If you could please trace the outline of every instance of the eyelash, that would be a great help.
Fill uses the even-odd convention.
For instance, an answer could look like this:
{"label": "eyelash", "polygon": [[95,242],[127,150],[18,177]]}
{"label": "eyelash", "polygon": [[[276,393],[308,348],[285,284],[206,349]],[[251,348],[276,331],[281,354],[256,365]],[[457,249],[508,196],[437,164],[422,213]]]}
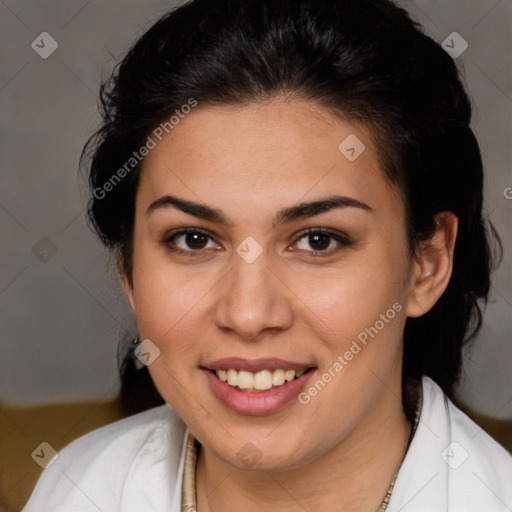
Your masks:
{"label": "eyelash", "polygon": [[[333,231],[325,228],[311,228],[302,232],[296,239],[294,244],[307,237],[319,234],[327,236],[340,244],[337,248],[320,251],[306,251],[313,258],[330,256],[339,251],[344,247],[348,247],[354,244],[348,236],[340,232]],[[195,257],[203,252],[203,249],[195,250],[186,250],[179,248],[169,246],[175,239],[181,236],[189,234],[200,234],[205,236],[214,241],[210,234],[198,228],[186,228],[166,236],[162,239],[162,245],[169,251],[175,254],[191,257]]]}

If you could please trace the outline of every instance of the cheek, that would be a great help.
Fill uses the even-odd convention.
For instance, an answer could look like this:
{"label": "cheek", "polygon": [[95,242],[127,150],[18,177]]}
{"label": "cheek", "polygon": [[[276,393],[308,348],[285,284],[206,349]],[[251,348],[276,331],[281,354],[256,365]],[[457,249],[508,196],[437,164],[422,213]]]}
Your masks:
{"label": "cheek", "polygon": [[133,293],[140,333],[142,337],[154,338],[156,343],[162,342],[179,331],[181,326],[187,324],[201,306],[201,298],[215,285],[215,277],[211,273],[203,272],[197,268],[192,272],[171,264],[165,252],[146,241],[141,237],[135,244],[133,279],[134,284]]}
{"label": "cheek", "polygon": [[310,400],[319,417],[332,415],[332,410],[363,410],[381,391],[383,382],[387,382],[401,360],[400,355],[402,337],[405,321],[405,296],[401,280],[394,275],[390,264],[381,264],[375,269],[370,257],[365,263],[360,262],[359,270],[339,274],[336,279],[326,279],[316,289],[311,288],[301,315],[307,315],[309,328],[316,340],[320,364],[318,378],[327,383],[325,387],[313,383],[307,390],[305,399]]}
{"label": "cheek", "polygon": [[137,307],[137,317],[139,324],[139,328],[145,332],[147,337],[153,337],[162,341],[168,338],[173,333],[178,332],[183,325],[189,324],[201,309],[201,299],[212,285],[208,279],[188,278],[182,273],[163,268],[159,268],[155,265],[149,271],[140,273],[136,282],[134,296]]}
{"label": "cheek", "polygon": [[[204,318],[205,314],[204,308],[205,302],[200,300],[205,294],[204,280],[196,279],[188,279],[182,273],[170,271],[165,265],[161,268],[153,264],[146,272],[140,272],[138,280],[139,287],[136,294],[137,308],[137,318],[141,339],[149,339],[159,348],[160,356],[148,368],[154,383],[165,401],[179,411],[190,408],[184,390],[190,388],[189,382],[197,367],[198,341],[207,337],[200,332],[205,326]],[[195,414],[201,414],[200,410]]]}
{"label": "cheek", "polygon": [[380,315],[395,317],[396,309],[402,309],[397,306],[393,309],[395,303],[402,305],[405,300],[405,289],[403,285],[404,261],[399,257],[385,257],[381,251],[375,255],[370,253],[357,255],[351,263],[342,268],[318,278],[305,279],[298,276],[292,285],[305,306],[301,314],[307,315],[309,322],[315,324],[315,331],[323,336],[332,349],[342,348],[360,333],[380,319]]}

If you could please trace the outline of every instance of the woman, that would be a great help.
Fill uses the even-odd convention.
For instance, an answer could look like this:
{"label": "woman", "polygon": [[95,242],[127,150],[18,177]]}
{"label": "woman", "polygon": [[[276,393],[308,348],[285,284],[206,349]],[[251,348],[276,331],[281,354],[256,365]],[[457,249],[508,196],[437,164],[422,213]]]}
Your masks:
{"label": "woman", "polygon": [[478,144],[470,128],[471,108],[452,58],[412,22],[406,12],[387,0],[194,0],[163,17],[133,46],[102,91],[104,124],[91,142],[89,218],[103,243],[114,250],[126,295],[138,321],[140,337],[134,354],[146,365],[165,404],[96,431],[70,444],[43,474],[25,511],[222,511],[227,510],[430,511],[500,511],[512,508],[512,457],[450,402],[460,373],[462,345],[477,332],[489,288],[491,259],[487,232],[482,215],[483,170]]}

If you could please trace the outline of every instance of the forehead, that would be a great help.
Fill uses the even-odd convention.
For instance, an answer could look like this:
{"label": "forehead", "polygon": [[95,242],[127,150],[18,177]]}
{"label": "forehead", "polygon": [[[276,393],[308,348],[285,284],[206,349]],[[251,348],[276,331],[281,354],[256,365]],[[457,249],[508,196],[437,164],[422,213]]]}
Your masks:
{"label": "forehead", "polygon": [[219,196],[243,207],[249,201],[260,205],[281,203],[286,196],[288,202],[296,202],[303,197],[309,199],[335,191],[367,201],[379,202],[383,195],[396,196],[384,178],[371,130],[361,123],[341,118],[315,103],[297,99],[277,99],[272,101],[231,106],[198,105],[167,133],[165,133],[145,158],[140,183],[140,191],[144,202],[154,200],[158,194],[178,192],[187,197],[197,196],[203,200],[219,201]]}

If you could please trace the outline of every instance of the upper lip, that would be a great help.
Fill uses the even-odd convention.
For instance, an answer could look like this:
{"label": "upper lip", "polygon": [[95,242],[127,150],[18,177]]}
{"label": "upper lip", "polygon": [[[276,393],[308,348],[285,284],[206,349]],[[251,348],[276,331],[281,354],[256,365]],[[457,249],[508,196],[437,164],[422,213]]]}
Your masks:
{"label": "upper lip", "polygon": [[203,367],[212,370],[226,370],[231,369],[248,371],[253,372],[257,372],[263,370],[276,370],[276,369],[304,371],[312,367],[312,365],[275,358],[264,358],[252,360],[236,357],[229,357],[220,359],[204,364]]}

